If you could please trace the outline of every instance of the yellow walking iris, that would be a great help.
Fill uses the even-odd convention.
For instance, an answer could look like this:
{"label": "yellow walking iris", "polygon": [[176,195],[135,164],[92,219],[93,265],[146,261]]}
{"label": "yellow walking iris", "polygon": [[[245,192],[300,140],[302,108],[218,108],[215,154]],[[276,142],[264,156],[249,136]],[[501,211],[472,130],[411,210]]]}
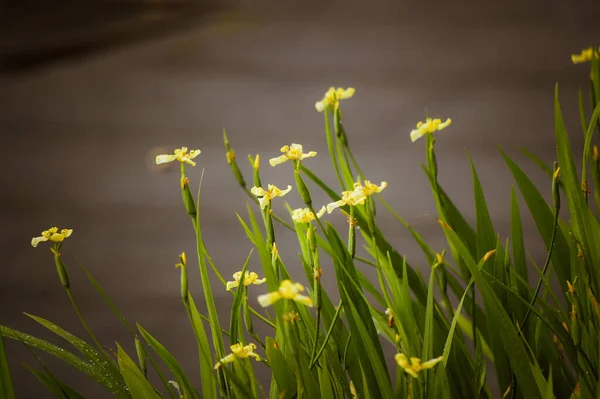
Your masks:
{"label": "yellow walking iris", "polygon": [[253,357],[258,361],[261,360],[259,355],[254,352],[256,348],[255,344],[251,343],[245,346],[244,347],[240,342],[231,346],[230,348],[232,352],[220,360],[214,367],[215,370],[221,367],[223,364],[230,363],[236,360],[237,358],[242,359]]}
{"label": "yellow walking iris", "polygon": [[430,134],[444,129],[451,124],[451,120],[449,117],[444,123],[439,119],[426,118],[425,122],[421,121],[417,123],[416,128],[410,132],[411,141],[414,142],[426,134]]}
{"label": "yellow walking iris", "polygon": [[316,102],[315,107],[318,112],[322,112],[326,109],[336,110],[339,108],[339,104],[340,100],[347,99],[351,98],[355,92],[355,88],[349,88],[347,89],[330,87],[325,94],[323,99]]}
{"label": "yellow walking iris", "polygon": [[572,54],[571,57],[573,64],[577,64],[584,63],[590,61],[591,61],[592,57],[597,58],[595,59],[600,59],[600,48],[596,49],[592,48],[594,47],[589,47],[589,48],[582,50],[580,54]]}
{"label": "yellow walking iris", "polygon": [[197,157],[201,152],[200,150],[191,150],[189,153],[187,147],[182,147],[182,148],[174,150],[174,154],[164,154],[156,156],[156,164],[170,163],[176,160],[182,163],[187,163],[195,167],[196,163],[192,160]]}
{"label": "yellow walking iris", "polygon": [[269,306],[281,299],[288,299],[312,307],[313,305],[311,298],[300,294],[300,292],[304,292],[304,287],[298,283],[294,283],[290,280],[283,280],[278,290],[258,297],[259,304],[263,307]]}
{"label": "yellow walking iris", "polygon": [[64,241],[64,239],[70,237],[73,231],[72,229],[64,229],[60,230],[56,227],[52,227],[42,232],[41,236],[32,238],[31,243],[32,246],[35,247],[41,242],[50,241],[57,243]]}
{"label": "yellow walking iris", "polygon": [[409,361],[408,357],[403,353],[399,353],[395,355],[395,359],[398,365],[408,374],[417,379],[421,370],[433,368],[436,364],[443,360],[443,356],[438,357],[427,361],[422,363],[420,359],[415,357],[411,357]]}
{"label": "yellow walking iris", "polygon": [[327,212],[330,213],[336,208],[347,205],[354,206],[364,204],[368,196],[380,192],[387,187],[387,183],[383,181],[379,187],[367,180],[365,180],[365,187],[359,182],[355,183],[352,191],[346,191],[342,192],[342,199],[327,205]]}
{"label": "yellow walking iris", "polygon": [[295,222],[300,223],[309,223],[317,218],[321,218],[321,216],[326,212],[326,208],[324,205],[317,213],[315,218],[315,213],[311,212],[309,208],[299,208],[292,211],[292,218]]}
{"label": "yellow walking iris", "polygon": [[[257,273],[253,272],[246,272],[244,277],[243,286],[247,286],[251,284],[259,285],[265,283],[267,278],[259,279]],[[226,285],[226,290],[229,291],[233,288],[238,287],[240,283],[242,272],[240,271],[233,274],[234,281],[228,281]]]}
{"label": "yellow walking iris", "polygon": [[254,187],[251,189],[251,193],[259,198],[258,199],[261,209],[264,209],[270,202],[273,198],[278,197],[282,197],[290,191],[291,191],[292,187],[291,185],[287,185],[287,189],[283,190],[280,189],[274,185],[269,184],[267,190],[261,187]]}
{"label": "yellow walking iris", "polygon": [[300,161],[305,159],[309,157],[313,157],[317,155],[317,152],[313,151],[306,153],[303,152],[303,146],[299,144],[292,143],[291,146],[285,145],[279,150],[284,154],[278,157],[270,159],[269,162],[271,166],[275,166],[286,162],[289,160],[296,161]]}

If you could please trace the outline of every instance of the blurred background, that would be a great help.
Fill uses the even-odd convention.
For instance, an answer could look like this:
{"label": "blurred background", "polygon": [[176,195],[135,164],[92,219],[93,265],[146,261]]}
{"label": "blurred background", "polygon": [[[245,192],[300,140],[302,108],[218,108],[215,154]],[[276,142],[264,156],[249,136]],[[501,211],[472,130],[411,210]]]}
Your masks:
{"label": "blurred background", "polygon": [[[131,322],[139,322],[167,347],[194,377],[198,371],[195,342],[179,297],[178,253],[195,251],[193,232],[180,200],[178,167],[156,169],[153,156],[183,146],[202,149],[197,168],[187,170],[194,186],[204,169],[202,213],[206,244],[217,266],[226,277],[239,270],[251,247],[234,214],[244,214],[246,199],[227,167],[221,132],[225,127],[248,181],[252,181],[246,154],[262,154],[262,181],[284,186],[293,181],[290,165],[272,168],[266,163],[285,144],[296,142],[321,154],[305,163],[335,187],[335,179],[327,155],[322,117],[313,107],[330,85],[356,87],[356,97],[343,103],[345,125],[351,146],[370,179],[390,183],[382,195],[440,252],[445,246],[428,185],[419,164],[424,160],[424,142],[410,143],[409,132],[425,115],[453,119],[453,125],[436,136],[441,182],[470,220],[475,219],[467,151],[476,164],[497,230],[507,237],[511,178],[495,145],[499,145],[519,162],[549,196],[550,181],[517,148],[529,148],[549,164],[554,158],[552,103],[554,84],[559,81],[563,109],[575,148],[582,148],[577,115],[577,87],[586,87],[588,67],[572,64],[569,55],[600,41],[600,3],[591,1],[406,1],[164,0],[82,1],[0,0],[0,133],[2,138],[0,215],[3,264],[0,268],[0,323],[61,343],[21,313],[32,313],[51,320],[82,337],[86,337],[60,285],[48,246],[30,247],[30,238],[53,225],[75,229],[62,249],[76,297],[102,344],[114,349],[117,340],[132,352],[131,338],[88,283],[77,262],[87,266]],[[38,364],[20,343],[6,342],[18,398],[50,397],[20,363]],[[407,232],[382,209],[378,222],[397,249],[426,274],[429,269]],[[56,374],[91,399],[109,396],[63,363],[47,359]],[[294,235],[278,229],[278,247],[289,269],[300,271]],[[543,263],[544,252],[533,223],[526,217],[525,234],[532,259]],[[231,297],[214,280],[214,289],[226,322]],[[203,302],[196,266],[190,268],[196,302]],[[302,205],[294,191],[284,198],[294,208]],[[325,269],[326,288],[334,290],[335,282]],[[343,227],[345,219],[336,213],[328,218]],[[327,200],[323,195],[314,194],[317,205]],[[259,271],[257,258],[249,266]],[[257,295],[266,288],[252,288]]]}

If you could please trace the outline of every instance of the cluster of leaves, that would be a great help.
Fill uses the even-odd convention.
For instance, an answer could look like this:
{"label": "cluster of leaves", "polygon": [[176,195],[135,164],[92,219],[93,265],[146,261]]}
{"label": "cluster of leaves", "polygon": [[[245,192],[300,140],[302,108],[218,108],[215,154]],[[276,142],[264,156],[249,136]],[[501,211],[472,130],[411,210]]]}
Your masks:
{"label": "cluster of leaves", "polygon": [[[347,90],[330,90],[316,108],[324,113],[329,153],[343,197],[300,162],[302,158],[293,159],[296,188],[312,215],[312,220],[290,223],[273,212],[263,189],[258,218],[252,205],[259,205],[255,187],[261,187],[258,157],[249,159],[254,169],[253,187],[249,190],[226,136],[227,160],[240,186],[252,198],[245,217],[237,216],[257,255],[270,293],[280,292],[284,280],[304,280],[299,276],[291,276],[276,246],[276,230],[286,228],[297,232],[302,268],[308,287],[307,300],[297,302],[282,294],[283,300],[273,301],[274,315],[257,310],[250,305],[245,279],[252,256],[251,251],[235,285],[229,327],[220,325],[209,271],[213,271],[225,288],[226,284],[203,242],[200,214],[200,192],[193,198],[183,166],[194,162],[181,151],[164,162],[180,159],[182,167],[181,189],[184,203],[196,235],[198,264],[208,315],[201,315],[189,290],[185,254],[180,257],[182,300],[197,341],[200,380],[188,376],[171,353],[143,327],[130,325],[90,273],[84,269],[90,281],[132,335],[136,345],[136,362],[118,345],[115,358],[103,348],[85,322],[71,293],[58,242],[53,250],[62,283],[94,344],[88,343],[47,320],[27,315],[75,347],[71,351],[2,325],[0,336],[15,340],[65,361],[119,398],[294,398],[456,398],[493,397],[489,382],[496,380],[503,398],[600,398],[600,311],[597,300],[600,289],[600,245],[600,223],[592,208],[600,209],[600,164],[597,147],[591,145],[595,130],[600,132],[600,65],[591,52],[591,117],[580,92],[580,118],[585,142],[579,175],[556,93],[554,102],[557,161],[552,169],[530,154],[548,175],[553,200],[550,205],[524,171],[505,153],[501,152],[545,244],[548,256],[540,268],[526,254],[517,190],[511,192],[510,236],[502,239],[493,226],[475,167],[471,161],[476,218],[475,227],[469,224],[447,194],[438,178],[434,135],[426,131],[426,161],[423,169],[430,184],[450,256],[438,255],[413,228],[403,220],[377,191],[355,204],[343,201],[356,187],[355,175],[361,184],[367,181],[348,144],[339,101],[355,94]],[[386,240],[377,224],[376,201],[388,209],[412,234],[431,266],[427,279]],[[313,208],[310,190],[322,190],[349,215],[348,233],[340,233],[328,222],[322,223]],[[83,397],[57,378],[32,350],[41,367],[26,366],[56,397],[63,398]],[[321,288],[321,257],[331,258],[339,292],[339,303]],[[6,358],[0,338],[0,398],[15,398]],[[260,387],[254,372],[257,363],[256,358],[272,371],[270,388]],[[273,332],[262,338],[254,331],[254,322],[265,323]],[[361,235],[369,260],[356,255],[357,235]],[[384,354],[392,349],[397,354],[395,367],[389,367]],[[375,283],[364,277],[365,268],[375,268],[378,278]],[[148,378],[150,365],[162,383],[153,387]],[[551,280],[558,282],[560,289],[552,290]],[[171,373],[165,377],[160,361]],[[561,208],[561,196],[568,206]]]}

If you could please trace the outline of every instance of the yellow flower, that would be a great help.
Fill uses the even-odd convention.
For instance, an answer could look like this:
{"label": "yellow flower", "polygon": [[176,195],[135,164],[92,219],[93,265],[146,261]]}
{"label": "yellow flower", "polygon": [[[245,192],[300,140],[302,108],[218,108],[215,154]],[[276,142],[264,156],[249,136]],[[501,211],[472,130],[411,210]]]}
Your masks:
{"label": "yellow flower", "polygon": [[219,362],[215,364],[214,368],[215,370],[221,367],[221,365],[235,361],[236,358],[243,359],[251,357],[254,357],[257,361],[261,360],[259,355],[254,352],[256,345],[252,343],[248,345],[244,346],[240,343],[230,346],[232,353],[219,360]]}
{"label": "yellow flower", "polygon": [[64,239],[70,237],[73,231],[72,229],[63,229],[59,231],[57,227],[52,227],[47,230],[42,232],[41,236],[32,238],[31,243],[32,246],[35,247],[41,242],[50,241],[57,243],[64,241]]}
{"label": "yellow flower", "polygon": [[268,190],[265,190],[261,187],[254,187],[251,189],[251,193],[260,198],[258,198],[261,208],[264,209],[270,202],[273,198],[278,197],[282,197],[286,194],[292,189],[291,185],[287,185],[287,189],[283,190],[280,189],[274,185],[270,184],[268,186]]}
{"label": "yellow flower", "polygon": [[597,51],[593,47],[589,47],[589,48],[582,50],[580,54],[573,54],[571,55],[571,59],[574,64],[584,63],[590,61],[593,57],[599,60],[600,56],[600,47]]}
{"label": "yellow flower", "polygon": [[429,369],[433,368],[436,364],[443,360],[443,356],[438,357],[427,361],[422,364],[420,359],[415,357],[411,357],[409,362],[408,357],[403,353],[399,353],[394,357],[397,363],[403,370],[414,378],[418,378],[419,372],[425,369]]}
{"label": "yellow flower", "polygon": [[355,183],[354,185],[354,189],[360,188],[365,196],[369,196],[375,193],[379,193],[384,189],[387,187],[387,182],[383,181],[380,186],[375,185],[377,184],[372,183],[368,180],[365,180],[364,185],[363,187],[360,182]]}
{"label": "yellow flower", "polygon": [[188,147],[182,147],[182,148],[174,150],[174,154],[164,154],[156,156],[156,164],[160,164],[172,162],[176,160],[183,163],[187,163],[195,167],[196,163],[192,160],[202,152],[199,150],[193,150],[188,153]]}
{"label": "yellow flower", "polygon": [[284,154],[278,157],[270,159],[269,162],[271,166],[275,166],[283,163],[289,160],[296,161],[300,161],[306,158],[316,156],[318,152],[312,151],[305,154],[303,151],[303,146],[299,144],[292,143],[291,146],[285,145],[279,150]]}
{"label": "yellow flower", "polygon": [[[267,278],[259,279],[257,274],[254,272],[246,272],[244,278],[243,286],[247,286],[253,284],[257,285],[265,283]],[[241,271],[233,274],[234,281],[228,281],[226,285],[226,290],[229,291],[233,288],[238,287],[240,283],[242,273]]]}
{"label": "yellow flower", "polygon": [[316,102],[315,107],[318,112],[322,112],[326,109],[334,108],[332,109],[336,111],[339,107],[339,101],[345,99],[351,98],[355,92],[355,88],[349,88],[347,89],[330,87],[328,91],[325,94],[323,99]]}
{"label": "yellow flower", "polygon": [[414,142],[423,136],[428,133],[433,133],[442,130],[451,124],[451,120],[449,117],[444,123],[439,119],[426,118],[426,122],[418,122],[415,129],[410,132],[411,141]]}
{"label": "yellow flower", "polygon": [[269,306],[281,299],[288,299],[309,306],[313,306],[312,300],[307,296],[301,295],[300,292],[304,291],[304,287],[298,283],[294,283],[289,280],[283,280],[278,290],[258,297],[259,304],[263,307]]}
{"label": "yellow flower", "polygon": [[326,211],[326,207],[324,205],[317,213],[316,218],[314,213],[309,210],[309,208],[299,208],[292,211],[292,218],[295,222],[300,223],[309,223],[314,220],[321,217]]}

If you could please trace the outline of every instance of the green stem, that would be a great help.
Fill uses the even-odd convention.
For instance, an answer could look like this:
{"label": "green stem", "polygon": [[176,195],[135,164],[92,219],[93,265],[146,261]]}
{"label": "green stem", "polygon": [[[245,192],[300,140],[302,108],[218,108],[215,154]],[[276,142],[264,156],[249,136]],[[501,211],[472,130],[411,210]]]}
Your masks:
{"label": "green stem", "polygon": [[522,331],[528,319],[531,312],[531,308],[534,306],[542,284],[542,280],[546,273],[549,266],[552,254],[557,232],[559,211],[558,207],[555,207],[554,214],[553,228],[546,259],[542,271],[542,275],[537,283],[535,291],[531,300],[530,305],[522,322],[520,326],[520,330]]}
{"label": "green stem", "polygon": [[325,123],[327,143],[329,154],[332,161],[337,178],[340,184],[342,189],[344,188],[344,182],[342,179],[336,160],[334,145],[329,119],[328,111],[324,110]]}
{"label": "green stem", "polygon": [[102,355],[110,361],[112,361],[111,357],[107,354],[88,325],[80,310],[78,305],[74,297],[70,288],[66,287],[65,289],[69,298],[69,299],[77,314],[77,315],[86,331],[90,336],[94,343],[100,351]]}
{"label": "green stem", "polygon": [[312,369],[325,349],[328,342],[333,332],[334,327],[336,323],[340,317],[342,308],[343,308],[341,300],[340,301],[337,308],[331,323],[324,339],[323,343],[310,364],[308,369]]}

